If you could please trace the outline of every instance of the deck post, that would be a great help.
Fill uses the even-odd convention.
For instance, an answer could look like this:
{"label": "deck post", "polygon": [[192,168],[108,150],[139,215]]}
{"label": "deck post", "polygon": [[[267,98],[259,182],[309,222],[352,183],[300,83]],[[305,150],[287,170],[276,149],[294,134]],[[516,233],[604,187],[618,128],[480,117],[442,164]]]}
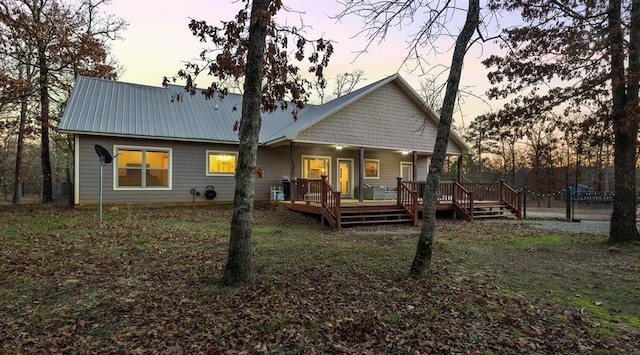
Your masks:
{"label": "deck post", "polygon": [[397,204],[400,205],[402,204],[402,195],[404,191],[402,190],[401,185],[402,177],[397,177],[397,185],[396,192],[397,190],[396,196]]}
{"label": "deck post", "polygon": [[334,194],[335,206],[336,226],[336,230],[341,230],[341,214],[340,197],[340,193],[336,192],[335,196]]}
{"label": "deck post", "polygon": [[359,202],[363,202],[365,200],[363,199],[364,189],[364,147],[360,147],[359,152],[359,173],[358,184],[359,182],[358,191],[358,198]]}
{"label": "deck post", "polygon": [[294,158],[295,154],[294,150],[295,144],[292,140],[291,142],[290,145],[290,174],[289,178],[291,182],[292,181],[294,180],[295,172],[295,160]]}
{"label": "deck post", "polygon": [[417,226],[418,224],[418,200],[417,195],[418,193],[414,191],[411,191],[413,202],[412,214],[413,226]]}
{"label": "deck post", "polygon": [[474,208],[474,192],[470,190],[469,195],[470,200],[469,205],[469,210],[470,220],[473,220],[474,218],[474,212],[473,214]]}
{"label": "deck post", "polygon": [[290,200],[291,204],[294,204],[296,202],[297,190],[298,189],[297,184],[297,179],[295,179],[291,178],[291,183]]}
{"label": "deck post", "polygon": [[522,191],[518,191],[517,198],[517,206],[518,204],[517,211],[517,217],[518,219],[522,219],[522,209],[523,193]]}
{"label": "deck post", "polygon": [[326,189],[327,181],[327,177],[326,175],[322,175],[321,178],[322,182],[321,191],[321,200],[320,200],[323,206],[325,206],[327,202],[327,187]]}
{"label": "deck post", "polygon": [[527,186],[524,186],[523,189],[523,194],[522,209],[522,213],[523,219],[526,219],[527,201]]}
{"label": "deck post", "polygon": [[504,203],[505,201],[505,180],[503,179],[502,178],[499,182],[499,201],[500,203]]}

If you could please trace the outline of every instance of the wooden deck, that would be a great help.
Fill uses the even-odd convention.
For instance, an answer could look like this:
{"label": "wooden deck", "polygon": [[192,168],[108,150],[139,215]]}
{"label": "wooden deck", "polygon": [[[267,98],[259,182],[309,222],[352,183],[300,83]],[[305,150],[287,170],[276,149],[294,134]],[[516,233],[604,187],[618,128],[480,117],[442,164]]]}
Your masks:
{"label": "wooden deck", "polygon": [[[321,216],[321,220],[336,229],[349,225],[407,223],[417,225],[424,208],[421,198],[424,186],[423,182],[406,182],[398,178],[397,195],[396,200],[368,200],[340,199],[340,192],[335,190],[324,177],[320,179],[299,179],[292,182],[291,200],[287,204],[292,210]],[[483,183],[461,184],[453,181],[441,182],[438,201],[436,207],[436,211],[451,211],[454,217],[459,217],[471,220],[478,218],[501,217],[509,217],[521,218],[522,194],[503,182],[495,183]]]}

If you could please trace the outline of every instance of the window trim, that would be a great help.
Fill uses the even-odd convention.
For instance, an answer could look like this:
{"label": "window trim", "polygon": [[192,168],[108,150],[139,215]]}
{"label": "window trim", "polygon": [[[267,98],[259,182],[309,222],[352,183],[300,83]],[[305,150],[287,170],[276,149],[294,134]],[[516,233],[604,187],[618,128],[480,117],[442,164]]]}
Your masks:
{"label": "window trim", "polygon": [[[123,145],[114,145],[113,148],[114,155],[113,168],[113,180],[112,184],[114,190],[141,191],[163,191],[172,190],[172,171],[173,165],[172,148],[165,147],[145,146]],[[132,150],[144,152],[150,151],[155,152],[163,152],[168,153],[168,166],[167,170],[168,174],[168,186],[155,186],[151,187],[141,186],[119,186],[118,183],[119,179],[118,172],[118,158],[119,150]],[[141,170],[145,172],[142,176],[146,176],[146,167],[144,163]]]}
{"label": "window trim", "polygon": [[212,154],[220,154],[231,155],[235,156],[236,166],[236,171],[237,169],[238,152],[236,151],[213,150],[206,150],[205,157],[205,175],[208,176],[221,176],[234,177],[235,175],[235,171],[232,173],[210,173],[209,164],[209,155]]}
{"label": "window trim", "polygon": [[[378,159],[364,159],[363,166],[363,178],[366,179],[380,179],[380,160]],[[377,175],[375,176],[367,176],[367,172],[366,163],[369,161],[377,163],[377,171],[376,169]]]}
{"label": "window trim", "polygon": [[311,179],[309,178],[304,178],[305,171],[304,170],[304,163],[305,159],[319,159],[328,160],[327,165],[327,170],[328,170],[325,175],[326,175],[329,183],[331,183],[332,177],[331,178],[332,166],[332,158],[331,156],[309,155],[302,155],[301,158],[301,178],[306,179]]}

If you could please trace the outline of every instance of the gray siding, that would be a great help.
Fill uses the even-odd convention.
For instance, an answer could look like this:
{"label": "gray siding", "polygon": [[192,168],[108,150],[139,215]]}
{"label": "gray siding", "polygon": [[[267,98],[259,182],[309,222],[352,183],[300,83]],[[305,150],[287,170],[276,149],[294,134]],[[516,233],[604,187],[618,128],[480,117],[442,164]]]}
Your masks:
{"label": "gray siding", "polygon": [[[205,186],[214,185],[218,195],[214,201],[233,201],[235,181],[233,176],[206,176],[206,150],[215,150],[237,152],[237,145],[229,145],[180,142],[160,140],[87,136],[80,136],[77,150],[81,159],[77,167],[79,176],[79,204],[97,204],[99,200],[99,161],[93,147],[98,143],[113,152],[114,146],[119,145],[145,147],[172,148],[172,188],[168,190],[115,190],[113,178],[115,169],[114,164],[105,165],[104,173],[103,198],[105,204],[140,203],[192,203],[191,188],[195,187],[202,195],[195,198],[196,203],[209,201],[204,197]],[[283,176],[290,176],[290,145],[276,147],[259,147],[258,165],[264,169],[263,179],[256,179],[255,200],[269,200],[271,186],[280,186]],[[346,149],[339,151],[330,146],[306,145],[297,145],[294,149],[294,160],[295,170],[293,178],[302,177],[302,155],[331,156],[331,170],[329,178],[333,186],[337,186],[337,158],[353,159],[354,164],[353,197],[357,197],[359,174],[359,149]],[[372,185],[396,186],[396,177],[400,175],[400,161],[411,161],[411,155],[404,156],[395,151],[371,149],[365,149],[365,159],[380,159],[380,179],[365,179],[365,183]],[[426,180],[426,156],[419,156],[417,171],[419,180]]]}
{"label": "gray siding", "polygon": [[[78,169],[79,179],[79,204],[97,204],[99,200],[99,161],[94,150],[94,145],[99,144],[107,148],[112,153],[115,145],[168,148],[172,148],[172,188],[168,190],[114,190],[114,164],[105,165],[104,174],[103,195],[104,203],[185,203],[192,202],[191,188],[195,187],[202,195],[195,198],[196,202],[208,201],[204,196],[205,187],[212,184],[218,194],[214,201],[233,201],[235,181],[233,176],[206,176],[206,150],[213,150],[229,151],[231,153],[237,152],[237,145],[229,145],[180,142],[160,140],[132,139],[90,136],[81,136],[77,148],[80,158]],[[281,185],[282,175],[289,175],[289,150],[287,146],[276,148],[261,148],[259,152],[259,160],[258,165],[264,168],[264,179],[256,179],[256,200],[269,200],[270,186]]]}
{"label": "gray siding", "polygon": [[[328,142],[356,146],[414,150],[422,152],[432,152],[435,141],[437,126],[431,119],[427,118],[427,113],[406,95],[394,81],[372,92],[341,110],[299,133],[295,139],[313,142]],[[448,146],[448,154],[461,154],[461,149],[450,138]]]}

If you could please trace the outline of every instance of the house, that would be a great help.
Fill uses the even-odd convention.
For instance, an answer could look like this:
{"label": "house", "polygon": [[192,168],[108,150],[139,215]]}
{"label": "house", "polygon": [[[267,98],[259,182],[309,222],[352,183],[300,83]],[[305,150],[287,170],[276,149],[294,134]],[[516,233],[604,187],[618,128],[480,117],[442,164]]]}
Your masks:
{"label": "house", "polygon": [[[234,196],[234,174],[237,156],[238,137],[233,125],[240,120],[241,95],[230,94],[223,99],[217,97],[207,100],[201,95],[189,96],[181,86],[153,87],[80,76],[77,80],[59,126],[61,132],[73,134],[75,141],[75,205],[97,204],[99,200],[100,162],[95,150],[96,144],[105,147],[114,157],[112,164],[103,166],[103,202],[109,204],[132,203],[187,203],[208,201],[205,191],[209,188],[216,192],[214,201],[232,201]],[[438,118],[400,75],[394,74],[325,104],[305,106],[299,113],[296,121],[288,110],[264,114],[259,140],[258,165],[263,171],[262,178],[256,179],[255,200],[268,200],[273,197],[272,189],[288,179],[315,179],[323,176],[340,192],[343,199],[386,198],[385,194],[373,195],[368,188],[396,186],[398,177],[414,181],[425,180],[436,134]],[[453,131],[448,142],[448,155],[469,155],[472,149]]]}

